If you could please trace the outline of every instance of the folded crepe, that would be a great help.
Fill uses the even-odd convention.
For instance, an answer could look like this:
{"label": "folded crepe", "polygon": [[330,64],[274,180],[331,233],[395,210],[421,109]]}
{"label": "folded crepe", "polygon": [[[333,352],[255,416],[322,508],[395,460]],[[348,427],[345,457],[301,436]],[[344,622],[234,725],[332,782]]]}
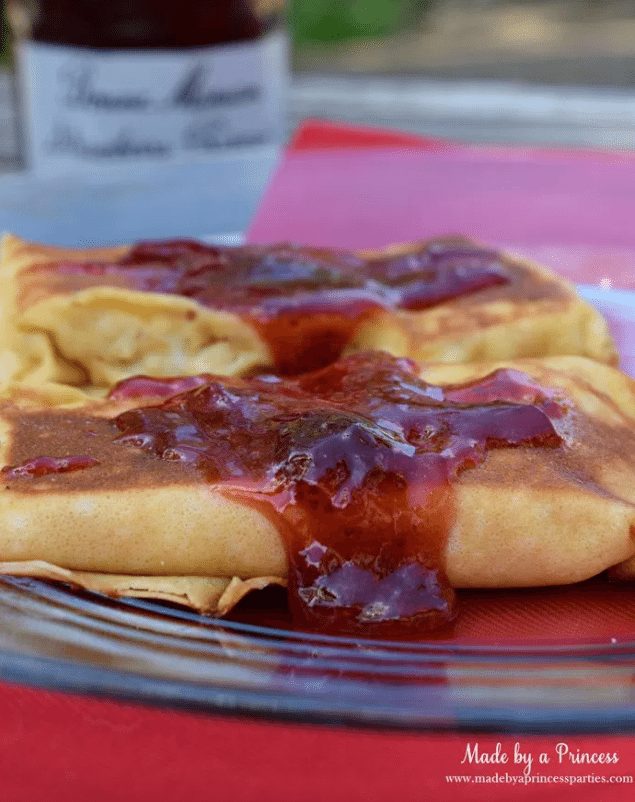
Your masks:
{"label": "folded crepe", "polygon": [[0,573],[37,576],[116,596],[143,596],[176,601],[206,613],[224,614],[250,589],[289,582],[297,603],[332,620],[338,604],[354,608],[357,624],[410,615],[424,595],[439,616],[452,606],[449,589],[538,586],[579,582],[635,556],[635,382],[615,369],[578,356],[464,365],[427,365],[417,374],[412,365],[382,354],[359,354],[296,380],[202,378],[199,386],[167,399],[147,396],[147,383],[125,383],[107,399],[91,399],[80,391],[52,385],[38,389],[18,384],[7,385],[1,406]]}
{"label": "folded crepe", "polygon": [[221,248],[190,241],[169,241],[87,250],[68,250],[33,244],[8,235],[2,245],[3,292],[0,302],[0,378],[38,382],[57,382],[103,390],[133,374],[164,376],[210,373],[239,376],[263,368],[290,375],[324,366],[343,354],[375,348],[422,361],[465,362],[565,354],[582,355],[607,363],[616,363],[616,353],[603,318],[577,295],[572,285],[536,264],[456,237],[394,247],[383,251],[356,253],[282,245]]}

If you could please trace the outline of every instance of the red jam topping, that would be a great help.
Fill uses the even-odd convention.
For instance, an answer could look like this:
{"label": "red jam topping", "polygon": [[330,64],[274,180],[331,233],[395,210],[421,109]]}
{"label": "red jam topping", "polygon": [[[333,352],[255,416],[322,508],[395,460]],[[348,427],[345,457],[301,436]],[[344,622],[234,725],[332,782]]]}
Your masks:
{"label": "red jam topping", "polygon": [[271,517],[286,540],[289,559],[289,599],[294,619],[302,626],[337,633],[363,633],[372,637],[411,637],[448,621],[454,616],[454,594],[444,574],[445,543],[454,517],[452,483],[459,473],[483,463],[489,450],[522,446],[557,447],[562,441],[556,429],[564,408],[524,373],[501,369],[480,381],[448,388],[431,385],[418,378],[412,362],[374,353],[353,355],[326,368],[294,379],[267,377],[251,379],[217,378],[155,406],[126,411],[114,420],[120,434],[118,440],[163,459],[180,461],[195,467],[207,481],[228,494],[253,503]]}
{"label": "red jam topping", "polygon": [[121,381],[113,386],[108,395],[111,400],[118,400],[141,398],[167,398],[182,393],[200,386],[210,381],[213,377],[209,374],[198,374],[200,375],[165,378],[159,378],[144,376],[135,376]]}
{"label": "red jam topping", "polygon": [[27,461],[17,466],[7,466],[2,469],[2,473],[5,478],[12,479],[28,477],[40,478],[47,475],[71,472],[90,468],[100,464],[98,460],[90,456],[76,455],[78,456],[58,457],[42,456]]}
{"label": "red jam topping", "polygon": [[239,314],[257,328],[271,349],[278,373],[294,374],[322,367],[338,358],[363,321],[381,309],[421,310],[471,293],[510,282],[508,272],[499,254],[463,239],[431,241],[414,252],[366,259],[352,253],[280,245],[270,246],[218,247],[187,240],[139,243],[116,263],[65,263],[34,268],[47,274],[47,282],[61,281],[60,291],[98,284],[126,287],[142,291],[174,294],[194,299],[202,305]]}

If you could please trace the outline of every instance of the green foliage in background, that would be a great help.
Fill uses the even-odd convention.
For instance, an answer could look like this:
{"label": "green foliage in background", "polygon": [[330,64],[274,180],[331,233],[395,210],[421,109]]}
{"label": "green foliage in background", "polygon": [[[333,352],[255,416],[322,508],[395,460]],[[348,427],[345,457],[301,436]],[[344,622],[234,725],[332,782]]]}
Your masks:
{"label": "green foliage in background", "polygon": [[430,4],[432,0],[290,0],[290,25],[296,45],[305,42],[332,42],[355,38],[387,36],[415,23],[421,12]]}
{"label": "green foliage in background", "polygon": [[6,3],[2,2],[1,16],[0,21],[0,65],[5,65],[9,63],[10,57],[10,48],[9,31],[6,10]]}

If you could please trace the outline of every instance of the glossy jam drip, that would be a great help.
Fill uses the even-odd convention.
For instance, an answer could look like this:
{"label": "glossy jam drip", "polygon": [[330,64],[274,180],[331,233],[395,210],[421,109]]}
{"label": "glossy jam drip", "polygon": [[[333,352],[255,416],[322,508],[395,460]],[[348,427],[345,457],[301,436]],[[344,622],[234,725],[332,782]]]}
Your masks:
{"label": "glossy jam drip", "polygon": [[367,260],[352,253],[280,245],[272,246],[217,247],[186,240],[138,243],[117,263],[66,263],[36,267],[33,276],[35,291],[44,284],[53,292],[74,291],[97,284],[125,287],[142,291],[174,294],[194,299],[202,305],[239,314],[259,330],[272,352],[278,373],[294,374],[326,366],[340,356],[362,322],[382,309],[420,310],[484,289],[508,283],[510,278],[498,253],[460,239],[429,242],[414,252]]}
{"label": "glossy jam drip", "polygon": [[299,625],[331,632],[362,632],[372,637],[413,636],[448,621],[454,614],[454,597],[444,572],[445,545],[454,517],[452,482],[458,473],[482,463],[490,449],[523,446],[556,447],[561,443],[556,420],[566,413],[549,395],[520,371],[499,370],[479,382],[444,389],[419,380],[411,362],[376,353],[354,355],[319,371],[293,379],[215,379],[155,406],[128,411],[115,418],[120,443],[138,447],[159,458],[187,462],[223,492],[254,504],[272,518],[287,542],[289,561],[289,595],[292,612]]}
{"label": "glossy jam drip", "polygon": [[200,375],[165,378],[158,378],[146,376],[135,376],[121,381],[113,386],[108,395],[111,400],[119,400],[141,398],[167,398],[201,386],[214,378],[209,374],[198,374]]}
{"label": "glossy jam drip", "polygon": [[41,456],[27,461],[19,465],[3,467],[2,472],[4,478],[11,479],[30,477],[37,478],[49,475],[71,472],[90,468],[100,464],[98,460],[90,456],[76,455],[65,457],[59,457]]}

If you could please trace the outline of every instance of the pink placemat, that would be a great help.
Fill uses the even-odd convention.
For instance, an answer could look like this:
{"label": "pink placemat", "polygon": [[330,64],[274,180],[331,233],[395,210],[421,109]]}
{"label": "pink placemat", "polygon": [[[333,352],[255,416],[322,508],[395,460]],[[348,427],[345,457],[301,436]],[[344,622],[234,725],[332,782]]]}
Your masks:
{"label": "pink placemat", "polygon": [[311,123],[299,131],[269,187],[247,235],[253,243],[285,240],[339,247],[374,247],[447,233],[463,233],[500,246],[509,247],[540,260],[576,282],[635,289],[635,157],[630,153],[469,146],[369,129]]}

